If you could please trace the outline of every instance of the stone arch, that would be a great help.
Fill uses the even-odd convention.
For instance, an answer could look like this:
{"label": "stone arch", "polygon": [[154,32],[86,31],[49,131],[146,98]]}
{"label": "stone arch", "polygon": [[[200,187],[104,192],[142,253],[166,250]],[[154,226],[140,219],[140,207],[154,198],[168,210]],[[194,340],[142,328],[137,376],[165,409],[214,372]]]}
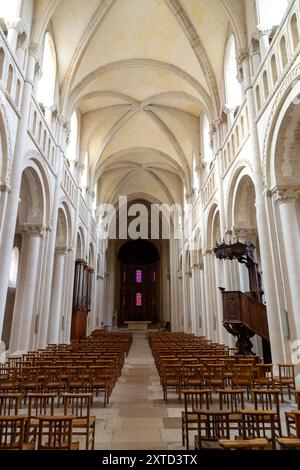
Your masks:
{"label": "stone arch", "polygon": [[65,211],[62,207],[59,207],[58,210],[57,224],[56,241],[56,247],[61,248],[66,248],[68,244],[68,223]]}
{"label": "stone arch", "polygon": [[236,185],[236,183],[241,174],[244,175],[248,175],[253,180],[253,172],[250,166],[248,161],[240,161],[233,167],[229,184],[227,189],[227,193],[225,203],[225,207],[227,208],[226,219],[226,227],[228,231],[233,225],[233,219],[232,215],[233,208],[234,192]]}
{"label": "stone arch", "polygon": [[232,214],[231,212],[232,227],[231,227],[237,236],[241,230],[248,232],[249,230],[256,231],[257,227],[255,203],[255,198],[256,198],[254,182],[246,170],[240,172],[236,179],[232,195]]}
{"label": "stone arch", "polygon": [[217,203],[213,202],[208,213],[206,228],[206,249],[210,249],[214,246],[215,242],[213,239],[213,223],[217,212],[219,212]]}
{"label": "stone arch", "polygon": [[44,215],[43,224],[51,227],[52,219],[52,213],[53,203],[54,189],[51,180],[50,171],[47,165],[39,153],[38,151],[32,150],[26,153],[24,164],[23,173],[27,168],[31,168],[36,174],[40,181],[43,195]]}
{"label": "stone arch", "polygon": [[216,243],[220,243],[221,241],[221,233],[220,218],[220,214],[219,210],[216,210],[213,216],[212,221],[212,241],[213,247]]}
{"label": "stone arch", "polygon": [[76,248],[76,258],[79,259],[84,259],[85,257],[85,239],[83,229],[80,225],[77,231]]}
{"label": "stone arch", "polygon": [[89,249],[88,263],[90,267],[94,267],[95,265],[95,253],[94,246],[92,242],[90,242]]}
{"label": "stone arch", "polygon": [[263,150],[263,157],[262,161],[264,182],[266,188],[270,190],[275,187],[277,183],[276,172],[274,172],[276,163],[276,148],[280,131],[284,122],[288,117],[294,106],[299,103],[300,89],[300,63],[292,69],[279,89],[275,98],[266,129]]}
{"label": "stone arch", "polygon": [[33,164],[26,167],[23,171],[21,183],[19,208],[18,215],[18,224],[22,226],[27,225],[45,226],[47,219],[46,215],[47,213],[47,197],[46,190],[43,183],[43,178],[38,168]]}
{"label": "stone arch", "polygon": [[67,234],[67,243],[66,247],[71,248],[72,244],[73,234],[73,220],[71,208],[67,199],[63,198],[60,202],[59,206],[63,212],[66,220]]}
{"label": "stone arch", "polygon": [[300,144],[300,109],[299,105],[300,87],[300,82],[298,80],[283,104],[277,118],[275,125],[270,151],[269,172],[270,185],[272,190],[276,186],[282,186],[299,185],[300,181],[300,170],[298,149]]}

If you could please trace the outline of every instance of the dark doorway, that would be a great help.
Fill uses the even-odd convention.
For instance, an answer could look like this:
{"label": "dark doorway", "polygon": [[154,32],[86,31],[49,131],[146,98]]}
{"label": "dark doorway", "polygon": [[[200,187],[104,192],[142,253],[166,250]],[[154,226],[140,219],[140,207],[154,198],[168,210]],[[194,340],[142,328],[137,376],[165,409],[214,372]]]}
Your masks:
{"label": "dark doorway", "polygon": [[121,325],[126,321],[137,321],[142,320],[156,323],[160,319],[159,304],[160,266],[160,258],[159,253],[154,244],[146,240],[130,240],[121,246],[118,254],[119,268],[120,302],[119,307],[118,324]]}

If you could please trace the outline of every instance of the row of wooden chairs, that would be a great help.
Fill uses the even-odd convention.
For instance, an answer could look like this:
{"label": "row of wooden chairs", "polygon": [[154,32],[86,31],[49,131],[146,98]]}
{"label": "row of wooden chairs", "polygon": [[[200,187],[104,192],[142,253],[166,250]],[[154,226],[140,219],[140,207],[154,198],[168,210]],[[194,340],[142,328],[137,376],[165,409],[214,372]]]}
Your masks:
{"label": "row of wooden chairs", "polygon": [[[30,443],[35,442],[35,438],[38,426],[37,419],[38,416],[54,416],[58,400],[58,396],[54,393],[30,393],[28,396],[28,404],[25,409],[22,409],[22,394],[0,394],[0,416],[22,416],[28,418],[26,422],[26,437],[25,442]],[[85,437],[85,446],[86,450],[94,448],[95,430],[95,426],[96,420],[95,416],[91,416],[91,410],[93,395],[90,393],[64,393],[62,397],[63,416],[73,416],[73,435],[80,435]],[[5,437],[0,435],[0,440]]]}
{"label": "row of wooden chairs", "polygon": [[124,360],[132,341],[132,334],[128,333],[114,335],[113,333],[96,334],[93,338],[74,342],[70,345],[49,345],[45,350],[31,351],[19,358],[10,358],[6,364],[0,367],[0,393],[20,392],[25,400],[28,393],[49,393],[54,392],[60,395],[66,392],[91,392],[96,395],[103,392],[103,402],[104,406],[108,403],[110,395],[123,367]]}
{"label": "row of wooden chairs", "polygon": [[73,431],[73,424],[75,417],[71,416],[37,416],[35,427],[36,431],[35,436],[35,440],[28,441],[27,429],[30,429],[30,419],[23,415],[0,416],[0,450],[79,450],[79,441],[72,441]]}

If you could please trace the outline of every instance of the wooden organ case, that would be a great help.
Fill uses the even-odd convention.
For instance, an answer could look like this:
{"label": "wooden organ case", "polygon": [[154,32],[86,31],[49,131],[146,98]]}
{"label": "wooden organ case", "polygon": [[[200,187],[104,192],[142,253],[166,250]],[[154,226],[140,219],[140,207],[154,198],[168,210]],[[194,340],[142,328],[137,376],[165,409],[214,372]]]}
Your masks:
{"label": "wooden organ case", "polygon": [[94,269],[90,268],[84,260],[78,259],[75,263],[74,288],[73,293],[72,321],[71,328],[71,339],[77,339],[84,338],[86,335],[88,314],[91,308],[91,304],[92,284]]}

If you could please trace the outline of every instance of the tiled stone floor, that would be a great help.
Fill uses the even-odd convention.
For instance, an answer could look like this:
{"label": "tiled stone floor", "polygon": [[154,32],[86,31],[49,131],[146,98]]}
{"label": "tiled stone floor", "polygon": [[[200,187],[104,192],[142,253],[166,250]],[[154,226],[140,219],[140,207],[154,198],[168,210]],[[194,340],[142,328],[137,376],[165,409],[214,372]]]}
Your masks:
{"label": "tiled stone floor", "polygon": [[[177,395],[170,393],[167,406],[163,399],[162,390],[151,351],[145,333],[139,332],[134,334],[134,339],[128,356],[123,367],[122,374],[117,383],[110,398],[110,404],[104,409],[102,403],[102,398],[95,401],[92,413],[97,416],[96,428],[95,449],[114,450],[183,450],[181,439],[181,412],[183,405],[178,403]],[[294,402],[286,402],[282,408],[282,428],[285,435],[285,428],[284,411],[297,408]],[[245,404],[253,407],[250,403]]]}
{"label": "tiled stone floor", "polygon": [[96,428],[95,449],[117,450],[153,450],[184,449],[181,444],[181,413],[182,405],[178,404],[175,395],[170,397],[170,402],[167,407],[163,399],[161,386],[149,345],[145,333],[136,331],[130,351],[123,368],[122,374],[117,383],[110,398],[110,404],[104,409],[101,400],[95,402],[92,413],[97,416]]}

